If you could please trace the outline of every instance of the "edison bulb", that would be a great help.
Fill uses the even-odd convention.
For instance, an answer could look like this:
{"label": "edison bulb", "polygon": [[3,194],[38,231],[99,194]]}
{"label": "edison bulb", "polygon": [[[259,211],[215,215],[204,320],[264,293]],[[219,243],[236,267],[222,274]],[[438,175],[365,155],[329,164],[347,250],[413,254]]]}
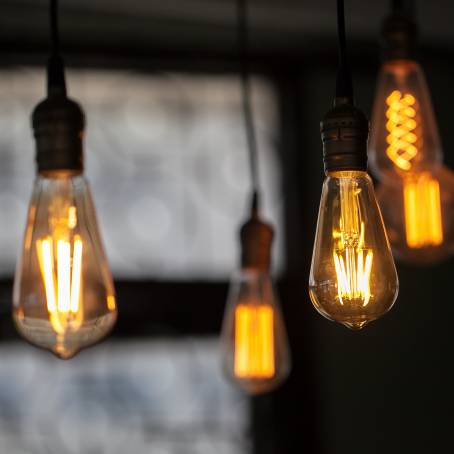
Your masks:
{"label": "edison bulb", "polygon": [[276,388],[289,375],[291,363],[287,337],[278,302],[268,272],[252,268],[243,268],[233,276],[223,324],[222,341],[224,364],[227,375],[243,389],[251,394],[260,394]]}
{"label": "edison bulb", "polygon": [[369,155],[372,170],[381,181],[394,180],[396,176],[404,177],[410,173],[430,171],[440,165],[442,158],[442,151],[436,123],[429,92],[422,69],[418,63],[412,60],[392,60],[384,63],[379,75],[376,96],[373,111]]}
{"label": "edison bulb", "polygon": [[398,277],[380,212],[374,193],[372,181],[365,171],[329,171],[325,180],[323,186],[309,282],[310,297],[316,309],[326,318],[343,324],[349,328],[357,330],[362,328],[368,323],[377,319],[389,311],[396,299],[398,291]]}
{"label": "edison bulb", "polygon": [[81,349],[99,341],[110,331],[116,321],[117,313],[113,283],[99,234],[95,213],[88,184],[83,176],[76,172],[55,171],[37,175],[29,210],[21,257],[18,263],[14,285],[14,295],[13,318],[20,334],[31,343],[51,351],[61,358],[66,359],[72,357]]}
{"label": "edison bulb", "polygon": [[429,93],[421,67],[413,60],[391,60],[384,64],[379,78],[374,110],[370,154],[373,170],[382,183],[379,192],[379,200],[393,249],[399,259],[415,264],[429,264],[442,260],[452,253],[454,248],[454,239],[452,221],[454,210],[451,193],[454,189],[451,172],[441,166],[442,152],[437,128]]}

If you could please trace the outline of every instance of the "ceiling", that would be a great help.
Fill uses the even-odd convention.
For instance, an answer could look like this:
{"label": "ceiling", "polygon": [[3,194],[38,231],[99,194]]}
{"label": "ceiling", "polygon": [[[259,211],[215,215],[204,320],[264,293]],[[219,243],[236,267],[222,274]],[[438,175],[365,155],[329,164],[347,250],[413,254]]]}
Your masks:
{"label": "ceiling", "polygon": [[[61,19],[62,39],[66,50],[94,51],[111,53],[186,52],[224,52],[234,49],[235,37],[235,0],[90,0],[65,0],[61,2]],[[335,43],[335,0],[250,0],[252,47],[257,52],[271,52],[300,53],[323,45],[327,42]],[[3,54],[45,52],[47,45],[47,0],[0,0],[0,50]],[[417,11],[421,29],[421,41],[428,47],[454,47],[454,4],[448,0],[438,0],[433,2],[418,2]],[[347,0],[346,7],[348,32],[351,39],[373,42],[378,38],[382,18],[386,15],[389,1]]]}

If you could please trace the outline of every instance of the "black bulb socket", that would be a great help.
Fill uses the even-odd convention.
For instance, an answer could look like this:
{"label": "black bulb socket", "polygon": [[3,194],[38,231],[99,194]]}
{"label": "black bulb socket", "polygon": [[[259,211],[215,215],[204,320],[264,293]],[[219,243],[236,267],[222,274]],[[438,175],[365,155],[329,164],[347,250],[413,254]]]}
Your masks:
{"label": "black bulb socket", "polygon": [[347,170],[352,170],[367,171],[367,146],[369,131],[369,122],[363,112],[354,106],[351,98],[336,98],[333,107],[325,116],[320,125],[325,172]]}
{"label": "black bulb socket", "polygon": [[85,123],[84,113],[79,105],[64,94],[51,94],[36,106],[32,115],[32,123],[36,145],[36,161],[39,174],[55,171],[67,171],[80,174],[83,170],[83,142]]}
{"label": "black bulb socket", "polygon": [[58,55],[50,55],[47,66],[47,98],[40,102],[35,108],[32,115],[32,124],[36,145],[36,158],[38,173],[43,174],[50,174],[54,172],[67,172],[73,174],[81,173],[83,169],[83,141],[85,125],[85,115],[79,104],[67,97],[63,59]]}

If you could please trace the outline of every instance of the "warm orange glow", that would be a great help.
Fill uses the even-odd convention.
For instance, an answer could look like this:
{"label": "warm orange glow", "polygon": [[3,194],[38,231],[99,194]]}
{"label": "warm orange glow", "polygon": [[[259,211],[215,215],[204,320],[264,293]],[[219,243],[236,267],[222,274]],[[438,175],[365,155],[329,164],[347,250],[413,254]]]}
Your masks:
{"label": "warm orange glow", "polygon": [[47,307],[50,322],[55,332],[60,335],[66,334],[67,330],[77,331],[83,322],[83,308],[80,303],[82,282],[82,262],[83,244],[80,235],[70,235],[71,230],[77,225],[76,207],[70,206],[67,211],[67,216],[54,218],[50,221],[54,226],[53,235],[39,239],[36,243],[39,264],[45,290]]}
{"label": "warm orange glow", "polygon": [[404,203],[405,219],[406,237],[407,243],[410,248],[420,248],[430,246],[437,246],[443,243],[443,233],[440,194],[440,190],[438,181],[432,178],[427,172],[414,178],[404,180]]}
{"label": "warm orange glow", "polygon": [[273,309],[270,305],[260,304],[239,304],[235,310],[235,341],[234,372],[236,377],[241,378],[270,378],[274,376],[275,372],[274,343],[274,316]]}
{"label": "warm orange glow", "polygon": [[395,90],[386,98],[386,103],[388,107],[386,114],[387,119],[386,128],[388,132],[387,140],[388,146],[386,152],[388,156],[394,163],[399,168],[406,171],[410,170],[412,166],[412,161],[418,153],[417,143],[418,139],[416,131],[417,127],[416,114],[416,101],[415,97],[408,93],[402,94],[399,90]]}
{"label": "warm orange glow", "polygon": [[361,218],[361,214],[358,196],[361,190],[355,181],[349,178],[342,178],[340,182],[340,220],[338,228],[334,227],[333,234],[335,245],[333,252],[333,258],[337,281],[338,296],[340,304],[352,303],[367,306],[371,298],[370,281],[373,258],[373,252],[370,248],[366,248],[364,235],[365,229],[364,222]]}

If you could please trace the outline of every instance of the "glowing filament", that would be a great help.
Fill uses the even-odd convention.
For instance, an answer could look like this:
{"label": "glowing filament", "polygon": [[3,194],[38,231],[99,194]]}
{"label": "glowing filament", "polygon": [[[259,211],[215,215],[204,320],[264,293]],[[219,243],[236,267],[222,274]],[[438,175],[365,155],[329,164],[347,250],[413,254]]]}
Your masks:
{"label": "glowing filament", "polygon": [[430,246],[437,246],[443,243],[443,233],[439,182],[426,173],[415,179],[406,179],[404,183],[404,207],[405,217],[406,239],[407,243],[410,248],[420,248]]}
{"label": "glowing filament", "polygon": [[274,321],[274,316],[272,306],[262,304],[258,305],[254,304],[239,304],[235,310],[235,341],[234,372],[236,377],[243,378],[270,378],[274,376],[275,372],[274,345],[274,333],[273,329]]}
{"label": "glowing filament", "polygon": [[373,259],[373,251],[365,246],[365,228],[364,223],[361,219],[361,214],[358,196],[361,190],[355,181],[349,178],[340,179],[340,213],[339,230],[333,229],[333,235],[335,246],[333,252],[333,258],[337,281],[339,304],[353,303],[365,306],[369,303],[371,296],[370,281]]}
{"label": "glowing filament", "polygon": [[399,90],[395,90],[386,98],[386,103],[388,107],[386,114],[387,119],[386,128],[388,132],[387,140],[388,146],[386,151],[388,156],[394,163],[398,167],[403,170],[408,170],[413,166],[411,162],[418,153],[418,149],[416,145],[418,138],[415,132],[417,127],[416,114],[416,99],[410,93],[402,94]]}
{"label": "glowing filament", "polygon": [[[80,304],[82,260],[83,245],[80,236],[76,235],[73,242],[72,257],[71,256],[71,243],[64,239],[53,240],[51,236],[49,236],[37,241],[38,258],[46,294],[47,308],[49,315],[49,319],[54,330],[58,334],[63,334],[69,329],[76,330],[80,327],[82,320],[82,308]],[[56,262],[54,256],[54,242],[56,243]]]}

